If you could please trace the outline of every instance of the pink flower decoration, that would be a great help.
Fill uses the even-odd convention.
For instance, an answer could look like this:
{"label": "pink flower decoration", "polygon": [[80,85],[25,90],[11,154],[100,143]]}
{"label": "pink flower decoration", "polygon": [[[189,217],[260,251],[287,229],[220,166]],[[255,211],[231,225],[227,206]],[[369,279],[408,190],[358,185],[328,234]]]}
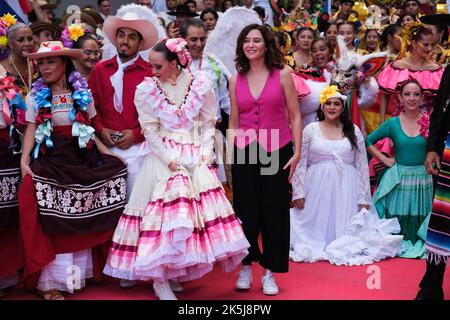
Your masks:
{"label": "pink flower decoration", "polygon": [[429,115],[425,113],[424,113],[420,119],[419,118],[418,123],[421,127],[420,131],[420,135],[427,139],[429,134],[429,128],[430,122]]}
{"label": "pink flower decoration", "polygon": [[51,46],[51,51],[57,51],[62,49],[62,47],[58,46],[53,46],[52,48]]}
{"label": "pink flower decoration", "polygon": [[7,35],[7,31],[8,29],[6,23],[2,20],[0,20],[0,36],[5,36]]}
{"label": "pink flower decoration", "polygon": [[183,38],[171,38],[173,39],[168,39],[166,42],[166,46],[169,50],[170,51],[177,54],[179,60],[182,65],[185,66],[189,67],[192,61],[191,55],[186,47],[187,43]]}

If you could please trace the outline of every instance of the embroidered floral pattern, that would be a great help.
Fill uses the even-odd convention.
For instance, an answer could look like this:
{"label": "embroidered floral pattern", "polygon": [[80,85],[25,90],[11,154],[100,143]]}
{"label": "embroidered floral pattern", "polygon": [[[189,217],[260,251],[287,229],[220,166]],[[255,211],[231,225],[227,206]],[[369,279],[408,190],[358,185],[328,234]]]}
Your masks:
{"label": "embroidered floral pattern", "polygon": [[16,169],[12,170],[5,170],[8,172],[2,172],[0,175],[0,208],[10,207],[17,205],[17,191],[20,180],[20,172]]}
{"label": "embroidered floral pattern", "polygon": [[72,94],[65,94],[61,95],[57,95],[53,96],[53,103],[52,110],[53,112],[66,111],[71,111],[73,107],[73,99],[71,95]]}
{"label": "embroidered floral pattern", "polygon": [[125,176],[121,176],[107,181],[94,188],[80,188],[79,186],[67,187],[62,187],[54,184],[44,179],[37,177],[35,182],[36,194],[41,213],[45,215],[54,215],[67,218],[83,216],[84,217],[97,215],[105,210],[109,211],[111,207],[124,204],[126,196],[126,180]]}

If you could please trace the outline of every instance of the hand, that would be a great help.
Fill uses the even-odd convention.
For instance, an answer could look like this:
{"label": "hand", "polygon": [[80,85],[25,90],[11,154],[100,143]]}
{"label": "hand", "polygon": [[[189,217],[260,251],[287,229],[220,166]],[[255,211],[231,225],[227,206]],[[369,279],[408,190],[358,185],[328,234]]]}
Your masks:
{"label": "hand", "polygon": [[[427,173],[430,174],[437,175],[439,171],[437,170],[439,169],[441,169],[440,157],[439,156],[436,152],[432,151],[433,152],[428,152],[426,156],[425,165]],[[432,166],[435,165],[436,167]]]}
{"label": "hand", "polygon": [[178,159],[174,159],[176,160],[171,161],[169,165],[169,169],[173,172],[180,170],[181,166],[180,167],[180,163]]}
{"label": "hand", "polygon": [[212,157],[206,155],[202,155],[201,157],[201,161],[207,164],[208,165],[210,165],[212,162]]}
{"label": "hand", "polygon": [[288,179],[289,183],[291,183],[292,177],[293,176],[298,163],[300,159],[300,154],[294,154],[283,168],[283,170],[285,170],[289,167],[290,167],[290,171]]}
{"label": "hand", "polygon": [[100,133],[99,135],[98,135],[102,142],[109,148],[111,148],[116,146],[116,144],[111,138],[111,134],[116,131],[106,128],[104,128]]}
{"label": "hand", "polygon": [[384,161],[383,162],[386,166],[390,168],[391,167],[395,164],[395,159],[390,157],[385,157]]}
{"label": "hand", "polygon": [[305,198],[301,198],[299,199],[293,200],[294,206],[299,209],[304,209]]}
{"label": "hand", "polygon": [[124,150],[128,149],[135,144],[135,139],[132,130],[128,130],[130,129],[121,131],[124,135],[123,137],[118,140],[117,139],[116,146],[119,148]]}
{"label": "hand", "polygon": [[174,23],[171,23],[168,28],[168,33],[167,31],[168,38],[175,38],[180,37],[180,35],[179,28],[176,27]]}
{"label": "hand", "polygon": [[20,163],[21,173],[22,179],[24,179],[26,175],[30,175],[32,178],[34,175],[29,165],[30,161],[29,156],[25,157],[24,155],[23,159],[21,159]]}
{"label": "hand", "polygon": [[359,211],[361,211],[364,207],[364,209],[369,210],[370,209],[370,205],[367,205],[359,204],[358,209],[359,207]]}

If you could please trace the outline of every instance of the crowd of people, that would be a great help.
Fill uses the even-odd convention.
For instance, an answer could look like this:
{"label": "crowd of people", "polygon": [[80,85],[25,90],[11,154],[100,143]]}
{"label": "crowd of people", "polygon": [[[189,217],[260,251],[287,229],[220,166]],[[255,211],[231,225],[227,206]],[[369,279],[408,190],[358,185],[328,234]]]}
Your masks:
{"label": "crowd of people", "polygon": [[[253,287],[252,262],[263,267],[262,293],[275,296],[279,291],[274,274],[289,271],[289,261],[309,263],[324,260],[336,265],[363,265],[394,257],[426,259],[427,267],[416,300],[444,299],[443,279],[450,248],[450,108],[450,59],[449,36],[450,17],[432,1],[369,1],[369,6],[350,0],[332,1],[216,1],[136,0],[111,15],[111,3],[103,0],[57,19],[54,14],[55,5],[31,0],[19,13],[10,8],[0,16],[0,221],[0,297],[6,296],[7,289],[21,283],[47,300],[65,300],[63,292],[75,293],[92,281],[102,281],[106,275],[118,279],[121,288],[131,288],[139,281],[152,281],[156,298],[174,301],[184,282],[201,278],[219,264],[227,273],[241,266],[235,289],[245,291]],[[75,266],[79,277],[77,289],[67,280]]]}

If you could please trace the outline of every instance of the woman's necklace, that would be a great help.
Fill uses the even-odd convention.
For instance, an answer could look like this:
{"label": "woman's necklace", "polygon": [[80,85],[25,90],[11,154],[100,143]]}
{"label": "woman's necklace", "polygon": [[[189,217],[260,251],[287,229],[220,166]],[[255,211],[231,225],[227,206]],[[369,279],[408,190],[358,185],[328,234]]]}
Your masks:
{"label": "woman's necklace", "polygon": [[25,82],[23,77],[22,76],[22,75],[18,68],[14,62],[14,58],[12,54],[9,59],[10,63],[14,69],[17,74],[20,78],[23,84],[27,89],[27,93],[28,92],[30,91],[30,86],[32,81],[31,68],[30,62],[29,62],[27,58],[27,66],[28,78],[28,82]]}

